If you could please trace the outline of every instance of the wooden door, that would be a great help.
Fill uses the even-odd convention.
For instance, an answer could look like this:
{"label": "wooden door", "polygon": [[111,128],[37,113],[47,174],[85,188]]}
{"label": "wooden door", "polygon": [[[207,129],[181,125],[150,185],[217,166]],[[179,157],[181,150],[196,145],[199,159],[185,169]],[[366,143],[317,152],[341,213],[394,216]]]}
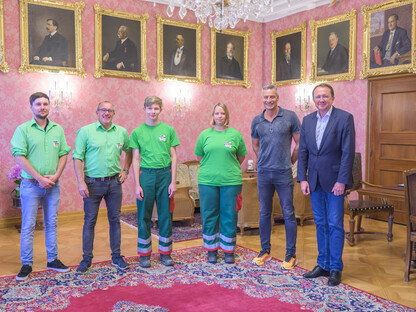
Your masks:
{"label": "wooden door", "polygon": [[[416,76],[412,76],[396,77],[390,77],[382,79],[370,80],[369,139],[369,145],[367,161],[367,175],[366,179],[371,183],[383,185],[395,185],[403,183],[402,171],[416,167]],[[392,202],[395,208],[394,217],[394,221],[400,223],[405,224],[404,204],[399,202]],[[381,213],[376,217],[387,220],[387,214]]]}

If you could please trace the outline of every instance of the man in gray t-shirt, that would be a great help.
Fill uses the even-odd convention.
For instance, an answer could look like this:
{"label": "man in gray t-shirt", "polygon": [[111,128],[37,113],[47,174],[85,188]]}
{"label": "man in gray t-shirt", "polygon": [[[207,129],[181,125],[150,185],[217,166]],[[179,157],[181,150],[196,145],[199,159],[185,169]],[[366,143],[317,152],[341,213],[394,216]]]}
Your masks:
{"label": "man in gray t-shirt", "polygon": [[[252,146],[258,160],[257,164],[258,178],[258,190],[260,206],[260,219],[259,224],[261,245],[262,249],[257,257],[253,259],[253,263],[260,265],[271,259],[270,253],[271,219],[274,191],[278,193],[285,223],[286,241],[286,255],[282,267],[289,270],[294,268],[297,262],[296,255],[296,248],[297,226],[293,203],[293,190],[294,184],[292,174],[292,166],[297,161],[298,153],[300,130],[301,125],[299,119],[296,114],[292,111],[281,108],[277,104],[279,98],[276,85],[269,85],[262,88],[262,97],[265,110],[260,114],[254,117],[251,127]],[[292,138],[296,144],[291,154],[291,150]]]}

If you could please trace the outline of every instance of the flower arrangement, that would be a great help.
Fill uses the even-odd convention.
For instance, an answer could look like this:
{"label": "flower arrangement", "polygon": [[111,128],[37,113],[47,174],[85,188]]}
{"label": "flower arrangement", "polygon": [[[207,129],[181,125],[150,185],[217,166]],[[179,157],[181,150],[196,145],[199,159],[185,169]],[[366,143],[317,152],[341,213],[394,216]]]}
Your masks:
{"label": "flower arrangement", "polygon": [[22,171],[19,165],[15,165],[12,170],[7,176],[10,182],[11,181],[13,180],[17,185],[17,186],[12,192],[16,197],[20,197],[20,186],[22,179],[21,175],[21,171]]}

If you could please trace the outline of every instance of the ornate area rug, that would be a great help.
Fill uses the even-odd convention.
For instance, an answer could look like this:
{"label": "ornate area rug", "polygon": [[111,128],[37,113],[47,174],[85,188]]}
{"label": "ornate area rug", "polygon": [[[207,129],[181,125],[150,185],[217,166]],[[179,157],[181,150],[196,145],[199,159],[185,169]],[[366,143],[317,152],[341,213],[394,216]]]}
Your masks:
{"label": "ornate area rug", "polygon": [[[174,221],[172,229],[173,241],[176,242],[191,240],[195,239],[202,238],[202,226],[201,217],[200,213],[195,213],[194,218],[194,223],[191,225],[189,225],[188,221]],[[129,226],[136,229],[136,231],[138,227],[137,214],[136,212],[131,212],[127,213],[121,213],[120,221]],[[157,227],[156,228],[152,222],[151,232],[153,236],[158,237],[159,235],[159,231]]]}
{"label": "ornate area rug", "polygon": [[252,266],[251,260],[258,253],[242,247],[237,248],[237,260],[235,265],[226,265],[221,258],[218,264],[206,264],[206,254],[201,247],[176,250],[172,255],[176,263],[174,267],[166,267],[157,262],[157,255],[152,255],[152,268],[142,269],[137,263],[137,256],[126,259],[131,263],[130,269],[124,272],[112,267],[109,261],[93,264],[87,274],[76,273],[74,266],[69,273],[58,273],[51,271],[33,272],[26,281],[16,282],[14,276],[0,278],[0,311],[84,311],[115,311],[119,312],[148,311],[257,311],[363,311],[367,312],[376,311],[407,312],[415,310],[378,297],[344,284],[334,287],[327,287],[327,278],[323,277],[311,280],[305,279],[300,275],[307,271],[299,267],[289,271],[280,269],[281,261],[273,259],[263,267]]}

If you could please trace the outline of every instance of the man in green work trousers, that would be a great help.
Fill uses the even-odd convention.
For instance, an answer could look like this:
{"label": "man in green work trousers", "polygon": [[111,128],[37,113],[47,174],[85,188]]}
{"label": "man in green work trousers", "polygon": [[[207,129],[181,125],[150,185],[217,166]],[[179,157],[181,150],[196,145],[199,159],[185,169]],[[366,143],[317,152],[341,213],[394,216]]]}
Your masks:
{"label": "man in green work trousers", "polygon": [[[124,260],[120,253],[121,237],[120,218],[122,198],[122,185],[127,179],[132,159],[131,149],[129,145],[129,136],[126,129],[112,123],[115,113],[114,105],[107,101],[102,101],[97,107],[96,113],[98,117],[98,121],[83,127],[77,133],[73,155],[74,167],[78,183],[78,190],[84,201],[83,251],[83,259],[77,269],[78,272],[85,273],[91,265],[93,254],[94,231],[100,204],[103,197],[106,203],[109,226],[112,264],[123,271],[129,266]],[[126,154],[124,166],[122,171],[120,164],[120,157],[123,150]]]}
{"label": "man in green work trousers", "polygon": [[57,236],[57,218],[60,196],[59,179],[65,167],[67,160],[67,156],[71,149],[67,144],[62,127],[48,119],[50,109],[49,98],[46,94],[39,92],[30,95],[30,107],[33,113],[33,118],[29,121],[20,125],[16,130],[11,141],[13,155],[17,163],[22,169],[22,181],[20,187],[20,194],[22,215],[21,236],[21,257],[22,267],[15,279],[19,281],[25,280],[32,271],[33,259],[33,238],[39,204],[42,202],[45,226],[45,242],[47,253],[47,268],[60,272],[66,272],[70,270],[58,259]]}

